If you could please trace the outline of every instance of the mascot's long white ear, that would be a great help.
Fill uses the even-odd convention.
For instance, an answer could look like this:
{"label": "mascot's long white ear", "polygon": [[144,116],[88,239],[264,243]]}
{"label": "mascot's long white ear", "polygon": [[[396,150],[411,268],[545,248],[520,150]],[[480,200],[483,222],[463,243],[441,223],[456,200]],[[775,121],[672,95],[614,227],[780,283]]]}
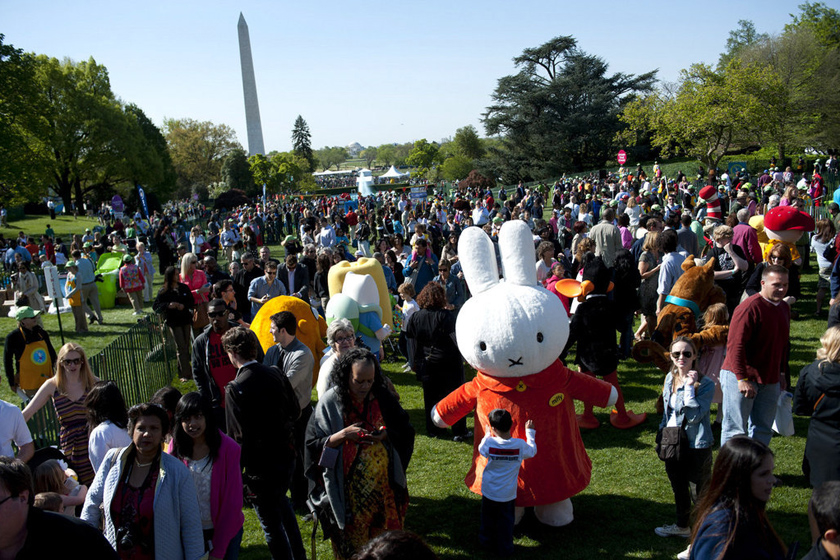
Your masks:
{"label": "mascot's long white ear", "polygon": [[491,288],[499,283],[499,275],[493,243],[484,231],[478,227],[470,227],[465,229],[459,239],[458,246],[458,254],[465,278],[473,294],[479,294]]}
{"label": "mascot's long white ear", "polygon": [[532,234],[526,223],[520,220],[504,222],[499,234],[499,246],[503,271],[506,283],[527,286],[537,286],[536,269],[536,259]]}

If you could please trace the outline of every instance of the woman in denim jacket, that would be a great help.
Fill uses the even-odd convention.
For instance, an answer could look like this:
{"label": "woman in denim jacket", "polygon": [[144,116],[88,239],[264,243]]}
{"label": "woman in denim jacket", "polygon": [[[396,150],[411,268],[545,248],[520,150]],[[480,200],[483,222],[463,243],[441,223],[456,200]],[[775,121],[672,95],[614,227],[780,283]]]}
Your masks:
{"label": "woman in denim jacket", "polygon": [[656,534],[663,537],[672,536],[690,537],[689,519],[692,501],[691,484],[695,485],[694,499],[700,494],[710,478],[713,440],[710,418],[710,410],[715,388],[714,381],[693,369],[699,354],[692,340],[685,337],[678,337],[671,343],[670,352],[672,367],[665,380],[663,394],[665,409],[659,429],[669,426],[684,426],[687,435],[689,451],[678,460],[665,462],[666,471],[674,491],[677,517],[675,524],[655,528]]}

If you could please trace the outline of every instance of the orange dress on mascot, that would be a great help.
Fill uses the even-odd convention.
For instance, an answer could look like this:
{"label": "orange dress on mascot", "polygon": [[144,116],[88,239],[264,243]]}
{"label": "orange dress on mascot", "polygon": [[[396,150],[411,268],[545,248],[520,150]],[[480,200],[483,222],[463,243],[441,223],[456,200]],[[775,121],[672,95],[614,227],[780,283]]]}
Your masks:
{"label": "orange dress on mascot", "polygon": [[438,403],[431,415],[439,427],[448,427],[475,408],[476,412],[473,462],[464,481],[473,492],[481,493],[481,478],[486,461],[478,454],[477,447],[487,427],[487,414],[495,408],[505,408],[513,417],[512,437],[525,438],[525,421],[534,420],[536,431],[537,455],[523,464],[519,473],[516,504],[518,521],[526,507],[534,505],[537,518],[546,525],[563,526],[574,520],[570,498],[589,485],[592,465],[584,447],[575,417],[574,399],[604,407],[613,405],[618,394],[610,384],[566,368],[557,358],[564,347],[569,333],[568,317],[560,300],[537,283],[532,236],[525,222],[514,221],[503,224],[499,237],[499,248],[504,266],[505,282],[500,282],[492,241],[480,228],[466,228],[459,241],[459,255],[465,277],[474,296],[461,308],[456,325],[457,342],[462,355],[479,372],[473,380],[465,384]]}

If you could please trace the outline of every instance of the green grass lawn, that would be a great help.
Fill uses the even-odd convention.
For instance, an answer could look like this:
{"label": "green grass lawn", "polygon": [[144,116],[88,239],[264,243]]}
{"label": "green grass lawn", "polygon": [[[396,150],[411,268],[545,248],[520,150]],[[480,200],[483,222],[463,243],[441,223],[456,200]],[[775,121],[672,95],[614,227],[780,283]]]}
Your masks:
{"label": "green grass lawn", "polygon": [[59,215],[53,220],[48,216],[28,216],[24,219],[8,221],[7,228],[0,228],[0,232],[7,238],[16,237],[19,231],[24,231],[27,235],[31,235],[39,241],[40,236],[46,231],[47,223],[51,225],[57,237],[61,237],[68,247],[72,240],[72,234],[84,235],[85,228],[92,228],[99,225],[98,219],[83,217],[76,219],[71,216]]}
{"label": "green grass lawn", "polygon": [[[558,529],[541,526],[527,515],[517,535],[517,558],[561,557],[570,559],[611,558],[672,559],[687,543],[680,538],[660,538],[652,531],[659,525],[674,522],[673,496],[663,465],[654,454],[654,437],[659,420],[653,409],[665,375],[649,365],[640,365],[631,360],[620,364],[619,374],[628,407],[636,412],[649,412],[648,422],[633,430],[619,431],[609,425],[607,411],[596,409],[603,426],[582,436],[593,463],[591,486],[573,499],[576,519],[570,526]],[[401,393],[401,402],[410,415],[418,434],[408,477],[411,499],[405,528],[421,535],[442,558],[486,558],[477,545],[480,499],[467,490],[463,481],[471,460],[472,448],[467,444],[429,438],[425,435],[422,390],[413,375],[401,372],[402,359],[387,360],[383,367]],[[810,548],[806,511],[810,488],[800,469],[808,419],[796,418],[796,436],[774,439],[771,446],[776,453],[776,472],[782,481],[768,505],[769,519],[786,542],[801,541],[800,557]],[[792,357],[791,364],[795,382],[801,368],[813,360],[826,320],[812,318],[815,304],[812,295],[795,304],[802,317],[791,324]],[[65,340],[77,342],[93,355],[136,320],[127,306],[105,311],[105,326],[94,325],[86,336],[74,335],[71,314],[63,315]],[[241,557],[247,560],[268,557],[268,550],[253,511],[248,508]],[[72,218],[53,221],[56,232],[80,231],[81,218],[76,222]],[[803,275],[802,292],[813,294],[816,289],[816,274]],[[44,322],[59,347],[60,342],[56,316],[47,316]],[[319,531],[317,550],[318,558],[331,558],[330,544],[322,541]],[[0,399],[18,403],[5,382],[0,385]],[[44,220],[38,219],[19,224],[28,232],[37,232]],[[12,319],[0,317],[0,332],[7,333],[16,326]],[[299,520],[308,551],[312,525]],[[193,382],[182,384],[175,378],[174,382],[182,391],[195,390]],[[272,255],[282,255],[280,247],[272,246]]]}

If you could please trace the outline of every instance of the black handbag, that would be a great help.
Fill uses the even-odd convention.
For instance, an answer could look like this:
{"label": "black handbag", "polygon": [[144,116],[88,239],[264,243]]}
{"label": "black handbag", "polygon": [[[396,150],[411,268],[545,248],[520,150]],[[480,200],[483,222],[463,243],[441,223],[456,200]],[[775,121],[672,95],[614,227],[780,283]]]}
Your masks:
{"label": "black handbag", "polygon": [[687,434],[684,427],[685,423],[685,418],[680,426],[666,427],[660,429],[657,434],[656,439],[656,452],[661,461],[679,461],[684,458],[689,448],[689,444]]}

